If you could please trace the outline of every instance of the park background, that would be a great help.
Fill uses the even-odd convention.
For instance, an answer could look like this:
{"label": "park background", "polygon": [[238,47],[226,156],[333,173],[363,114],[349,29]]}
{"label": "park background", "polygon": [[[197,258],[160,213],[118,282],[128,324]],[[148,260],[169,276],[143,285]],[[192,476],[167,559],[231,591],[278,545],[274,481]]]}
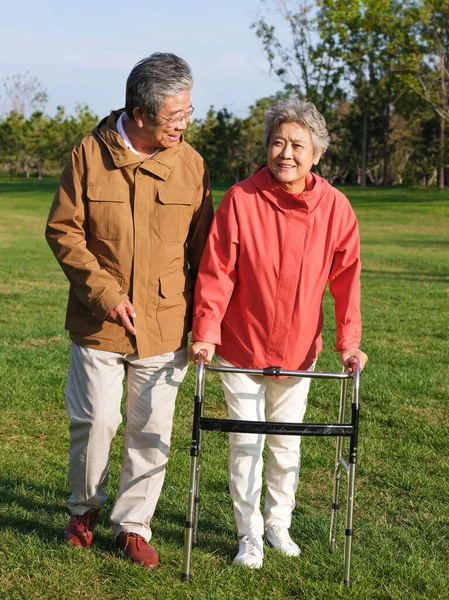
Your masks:
{"label": "park background", "polygon": [[[327,118],[333,142],[319,171],[347,194],[359,220],[362,241],[364,345],[370,360],[362,377],[360,447],[357,467],[351,590],[342,587],[344,518],[339,523],[340,547],[333,555],[327,551],[334,454],[333,440],[304,438],[301,475],[291,532],[304,550],[299,560],[286,560],[267,549],[263,570],[254,573],[231,567],[236,548],[236,534],[227,485],[226,434],[205,433],[199,543],[192,556],[192,584],[181,584],[183,529],[187,496],[194,374],[191,368],[179,395],[167,478],[153,524],[154,542],[162,556],[162,568],[151,573],[125,561],[115,549],[106,510],[100,519],[95,545],[87,553],[68,547],[61,538],[66,521],[68,432],[63,396],[70,345],[63,327],[68,286],[42,235],[60,171],[74,143],[97,123],[96,111],[83,103],[75,110],[45,111],[51,97],[40,78],[25,69],[4,77],[1,100],[5,103],[0,121],[0,411],[0,598],[15,599],[225,599],[349,598],[391,600],[448,598],[448,387],[449,201],[446,145],[449,7],[447,2],[325,1],[308,7],[303,3],[263,2],[259,13],[245,22],[246,34],[260,41],[260,51],[278,82],[271,94],[252,96],[245,114],[228,100],[239,88],[230,86],[217,108],[205,106],[188,128],[188,140],[204,154],[214,177],[214,202],[217,206],[229,183],[250,173],[265,157],[260,143],[263,109],[277,97],[293,93],[313,99]],[[337,415],[338,393],[329,382],[312,382],[307,421],[332,420]],[[317,368],[338,371],[332,301],[325,293],[324,349]],[[122,428],[112,446],[109,508],[115,495],[122,453]],[[225,406],[217,379],[209,378],[208,414],[223,415]],[[145,43],[152,50],[182,51]],[[171,19],[155,21],[166,29]]]}
{"label": "park background", "polygon": [[[332,142],[317,171],[334,184],[385,185],[447,185],[449,181],[449,153],[446,128],[449,117],[449,0],[298,0],[230,0],[221,8],[199,0],[194,7],[177,1],[163,12],[160,7],[152,15],[150,7],[142,7],[132,40],[120,43],[116,12],[80,1],[79,12],[72,16],[63,9],[49,13],[48,1],[41,2],[38,11],[26,0],[25,4],[7,5],[1,27],[0,45],[10,44],[9,52],[0,53],[0,171],[29,176],[59,173],[74,144],[102,118],[124,104],[125,77],[137,61],[155,50],[174,51],[191,62],[195,76],[193,102],[197,110],[186,137],[206,158],[215,179],[230,182],[249,176],[264,160],[261,131],[264,109],[276,98],[295,94],[313,101],[326,118]],[[86,15],[91,13],[89,23],[99,23],[95,29],[86,27]],[[62,102],[70,97],[69,110]]]}

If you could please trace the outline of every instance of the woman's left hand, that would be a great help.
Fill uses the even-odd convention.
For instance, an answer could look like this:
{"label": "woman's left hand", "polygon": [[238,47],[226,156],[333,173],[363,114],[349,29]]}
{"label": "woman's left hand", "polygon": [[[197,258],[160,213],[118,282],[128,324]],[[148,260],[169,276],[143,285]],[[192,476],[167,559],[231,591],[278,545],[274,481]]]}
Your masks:
{"label": "woman's left hand", "polygon": [[208,343],[206,342],[196,341],[187,349],[187,353],[189,357],[194,363],[195,366],[198,366],[199,352],[202,351],[204,358],[205,365],[211,362],[215,351],[215,344]]}
{"label": "woman's left hand", "polygon": [[350,367],[350,359],[355,358],[359,361],[360,371],[362,371],[366,364],[368,360],[368,356],[364,352],[358,348],[351,348],[344,350],[340,351],[340,356],[342,364],[346,367]]}

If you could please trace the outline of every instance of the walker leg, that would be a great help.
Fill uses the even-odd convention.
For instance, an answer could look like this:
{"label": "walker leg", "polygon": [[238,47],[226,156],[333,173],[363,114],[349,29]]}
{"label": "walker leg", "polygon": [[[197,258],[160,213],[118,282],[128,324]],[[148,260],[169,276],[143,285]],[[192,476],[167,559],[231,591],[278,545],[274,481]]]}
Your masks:
{"label": "walker leg", "polygon": [[360,372],[357,364],[353,373],[353,392],[351,410],[351,422],[353,430],[350,440],[349,465],[347,492],[347,505],[345,539],[344,564],[344,585],[350,588],[351,584],[350,573],[353,531],[353,516],[355,485],[355,475],[357,459],[358,443],[359,402],[359,380]]}
{"label": "walker leg", "polygon": [[[339,506],[339,501],[341,477],[342,461],[343,437],[337,437],[336,446],[336,452],[334,476],[334,481],[331,513],[330,536],[330,550],[331,552],[335,551],[337,544],[336,538],[337,534],[337,521]],[[347,388],[347,380],[342,380],[341,385],[340,399],[339,416],[339,423],[344,423],[345,419],[345,411]]]}
{"label": "walker leg", "polygon": [[201,468],[201,459],[202,437],[202,432],[200,429],[199,433],[198,446],[198,455],[196,463],[195,474],[195,483],[194,490],[195,488],[194,499],[193,511],[192,528],[192,547],[196,547],[197,543],[198,522],[199,516],[200,490]]}
{"label": "walker leg", "polygon": [[194,507],[194,500],[196,492],[195,487],[196,479],[195,475],[196,473],[198,456],[191,456],[191,460],[189,478],[189,490],[187,508],[186,519],[184,533],[184,542],[183,567],[181,577],[181,581],[186,582],[190,581],[190,564],[192,547],[193,533]]}
{"label": "walker leg", "polygon": [[354,501],[355,479],[355,463],[351,463],[349,467],[348,483],[347,490],[347,508],[345,538],[344,561],[344,586],[351,587],[350,571],[353,531],[353,511]]}
{"label": "walker leg", "polygon": [[190,563],[194,537],[196,540],[196,533],[198,517],[198,506],[194,506],[198,504],[199,492],[197,488],[199,482],[201,438],[200,419],[203,413],[203,401],[205,381],[205,373],[204,362],[200,361],[197,371],[196,387],[194,403],[194,409],[191,446],[190,455],[191,457],[189,479],[189,488],[184,535],[183,569],[181,576],[181,581],[186,582],[190,581]]}

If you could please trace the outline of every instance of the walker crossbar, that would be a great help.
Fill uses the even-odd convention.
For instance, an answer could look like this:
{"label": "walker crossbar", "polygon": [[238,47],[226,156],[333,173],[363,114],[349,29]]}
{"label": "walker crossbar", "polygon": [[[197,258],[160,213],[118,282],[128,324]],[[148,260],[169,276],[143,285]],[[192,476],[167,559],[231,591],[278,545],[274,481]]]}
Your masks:
{"label": "walker crossbar", "polygon": [[353,429],[351,425],[335,424],[330,424],[302,423],[302,424],[236,420],[207,418],[200,418],[200,428],[203,430],[228,432],[272,434],[283,435],[314,436],[340,436],[351,437]]}
{"label": "walker crossbar", "polygon": [[[353,529],[353,514],[358,435],[359,403],[359,387],[360,373],[358,361],[353,359],[349,368],[340,372],[294,371],[284,371],[279,367],[268,367],[264,369],[246,369],[235,367],[204,365],[204,357],[200,354],[197,372],[192,433],[192,440],[190,454],[191,459],[189,479],[189,489],[185,527],[182,581],[190,581],[190,564],[192,547],[196,545],[198,525],[199,491],[201,464],[202,430],[215,431],[325,437],[332,436],[336,437],[336,455],[334,469],[334,483],[331,507],[330,544],[331,552],[336,549],[337,516],[339,508],[339,496],[342,467],[347,474],[346,519],[345,532],[344,561],[344,584],[349,588],[351,584],[350,571]],[[340,402],[338,423],[323,424],[319,423],[287,423],[207,418],[203,417],[205,386],[205,369],[210,371],[240,373],[265,376],[307,377],[313,379],[341,379]],[[352,380],[351,422],[345,421],[348,380]],[[349,437],[349,460],[345,460],[342,455],[344,437]]]}

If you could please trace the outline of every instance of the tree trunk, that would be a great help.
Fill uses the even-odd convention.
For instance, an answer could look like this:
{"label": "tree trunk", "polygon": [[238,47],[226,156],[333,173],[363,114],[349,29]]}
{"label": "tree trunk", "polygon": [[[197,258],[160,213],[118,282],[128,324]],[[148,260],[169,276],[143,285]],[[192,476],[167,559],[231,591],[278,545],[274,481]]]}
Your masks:
{"label": "tree trunk", "polygon": [[437,180],[438,172],[437,168],[434,168],[430,177],[427,182],[427,186],[431,187],[431,186],[435,184]]}
{"label": "tree trunk", "polygon": [[383,120],[383,166],[382,185],[386,186],[390,185],[389,166],[389,140],[390,118],[390,94],[388,94],[386,104]]}
{"label": "tree trunk", "polygon": [[[440,116],[440,135],[439,158],[439,174],[438,183],[440,189],[444,189],[445,183],[445,120]],[[447,106],[447,99],[445,75],[445,64],[446,52],[442,45],[441,45],[439,53],[441,80],[441,87],[443,106],[445,109]]]}
{"label": "tree trunk", "polygon": [[445,125],[445,120],[442,118],[440,118],[440,135],[439,158],[439,188],[444,190],[445,184]]}
{"label": "tree trunk", "polygon": [[367,107],[365,101],[363,101],[363,113],[362,136],[362,158],[360,178],[360,187],[366,187],[366,181],[367,159],[367,139],[368,131]]}

